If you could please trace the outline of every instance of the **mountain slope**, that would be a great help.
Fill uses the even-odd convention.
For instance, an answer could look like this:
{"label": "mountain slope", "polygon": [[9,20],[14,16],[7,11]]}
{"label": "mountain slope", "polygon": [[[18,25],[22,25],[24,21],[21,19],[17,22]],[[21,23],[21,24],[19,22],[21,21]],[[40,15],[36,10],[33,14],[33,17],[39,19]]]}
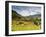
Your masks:
{"label": "mountain slope", "polygon": [[27,16],[23,17],[25,16],[22,16],[15,11],[12,10],[12,18],[16,20],[31,20],[33,18],[39,17],[37,18],[41,17],[41,14],[39,14]]}

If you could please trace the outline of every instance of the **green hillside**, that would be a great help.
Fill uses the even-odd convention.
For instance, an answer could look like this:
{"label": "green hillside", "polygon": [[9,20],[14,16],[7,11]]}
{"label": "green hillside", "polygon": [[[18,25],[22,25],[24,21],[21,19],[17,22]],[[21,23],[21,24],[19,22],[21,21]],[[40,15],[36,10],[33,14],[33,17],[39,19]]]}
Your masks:
{"label": "green hillside", "polygon": [[25,16],[27,17],[22,16],[15,11],[12,10],[12,31],[16,31],[25,30],[37,30],[41,29],[41,17],[40,19],[41,15],[37,15],[33,16],[29,15],[31,16]]}

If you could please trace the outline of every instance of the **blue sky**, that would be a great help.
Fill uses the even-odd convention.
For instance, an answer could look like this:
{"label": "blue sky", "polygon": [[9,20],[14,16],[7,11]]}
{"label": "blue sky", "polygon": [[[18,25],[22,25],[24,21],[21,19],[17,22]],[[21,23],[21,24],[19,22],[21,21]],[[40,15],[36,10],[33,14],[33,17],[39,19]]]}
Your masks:
{"label": "blue sky", "polygon": [[16,11],[17,13],[23,16],[27,16],[32,15],[41,14],[41,7],[29,6],[17,6],[13,5],[12,8],[12,10]]}

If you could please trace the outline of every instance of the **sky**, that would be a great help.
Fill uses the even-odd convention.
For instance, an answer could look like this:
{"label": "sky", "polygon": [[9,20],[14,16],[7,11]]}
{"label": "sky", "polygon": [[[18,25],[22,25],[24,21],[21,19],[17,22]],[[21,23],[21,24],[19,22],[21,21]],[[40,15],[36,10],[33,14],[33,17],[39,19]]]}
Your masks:
{"label": "sky", "polygon": [[12,10],[16,11],[17,13],[23,16],[28,16],[32,15],[41,14],[41,7],[31,6],[17,6],[13,5],[12,8]]}

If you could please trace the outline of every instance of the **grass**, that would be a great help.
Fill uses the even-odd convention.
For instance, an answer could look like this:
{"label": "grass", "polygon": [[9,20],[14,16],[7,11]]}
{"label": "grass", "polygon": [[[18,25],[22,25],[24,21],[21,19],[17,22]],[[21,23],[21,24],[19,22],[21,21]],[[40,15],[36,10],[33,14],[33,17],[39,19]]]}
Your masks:
{"label": "grass", "polygon": [[12,23],[12,31],[18,31],[29,30],[38,30],[42,28],[40,28],[41,26],[40,25],[36,26],[38,25],[33,24],[33,22],[29,21],[19,21],[13,20]]}

